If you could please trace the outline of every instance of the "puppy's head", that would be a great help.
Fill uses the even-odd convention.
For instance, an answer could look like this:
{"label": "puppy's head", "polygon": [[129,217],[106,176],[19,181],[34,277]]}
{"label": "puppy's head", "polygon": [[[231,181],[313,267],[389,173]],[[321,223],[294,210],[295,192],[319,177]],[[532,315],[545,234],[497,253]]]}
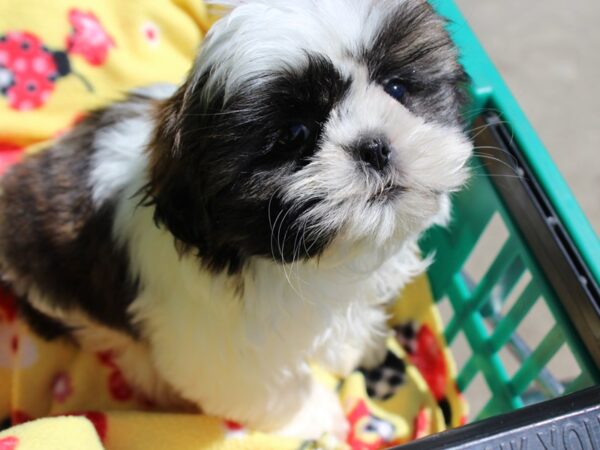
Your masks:
{"label": "puppy's head", "polygon": [[466,176],[465,164],[471,148],[462,131],[460,113],[464,102],[463,87],[465,77],[442,20],[425,0],[249,0],[239,5],[213,26],[183,87],[161,107],[156,134],[152,146],[150,193],[156,205],[156,220],[166,226],[185,247],[195,249],[206,265],[216,270],[238,270],[249,257],[258,256],[285,262],[314,258],[337,246],[386,248],[416,234],[447,215],[448,194],[461,186]]}

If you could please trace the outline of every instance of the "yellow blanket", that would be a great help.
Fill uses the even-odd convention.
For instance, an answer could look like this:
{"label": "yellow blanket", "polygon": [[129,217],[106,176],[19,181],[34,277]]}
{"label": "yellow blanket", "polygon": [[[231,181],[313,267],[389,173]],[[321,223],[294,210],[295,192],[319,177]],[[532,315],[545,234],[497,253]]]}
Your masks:
{"label": "yellow blanket", "polygon": [[[234,423],[199,415],[156,411],[149,400],[135,395],[108,354],[86,354],[64,341],[46,342],[36,337],[18,320],[13,299],[7,291],[0,291],[0,419],[4,417],[6,426],[28,423],[0,432],[0,450],[12,448],[54,450],[92,448],[139,450],[164,447],[182,450],[227,449],[295,449],[326,448],[327,442],[315,443],[267,436],[247,430]],[[429,292],[426,277],[421,277],[408,287],[401,300],[393,308],[390,323],[396,332],[396,338],[389,341],[389,353],[381,368],[369,371],[357,371],[342,381],[319,372],[323,381],[338,389],[339,397],[351,426],[347,446],[353,450],[374,450],[402,443],[464,423],[465,406],[454,384],[454,366],[440,333],[441,324]],[[9,442],[21,442],[20,447],[10,447]],[[95,427],[96,433],[91,433],[90,423]],[[32,419],[53,417],[30,422]]]}
{"label": "yellow blanket", "polygon": [[[202,0],[21,0],[0,0],[0,172],[19,159],[22,150],[61,134],[79,120],[83,112],[121,98],[129,89],[155,82],[179,82],[188,70],[198,45],[212,22]],[[108,354],[86,354],[64,341],[46,342],[33,335],[17,318],[10,292],[0,291],[0,450],[117,449],[131,450],[163,448],[188,449],[295,449],[328,448],[328,440],[318,443],[262,435],[218,418],[157,410],[149,401],[136,395]],[[385,366],[373,371],[358,371],[342,381],[321,373],[323,380],[337,390],[352,429],[346,446],[354,450],[368,450],[388,447],[462,423],[466,410],[454,382],[454,368],[441,334],[441,325],[424,276],[409,287],[392,312],[391,324],[397,330],[396,339],[391,339]]]}

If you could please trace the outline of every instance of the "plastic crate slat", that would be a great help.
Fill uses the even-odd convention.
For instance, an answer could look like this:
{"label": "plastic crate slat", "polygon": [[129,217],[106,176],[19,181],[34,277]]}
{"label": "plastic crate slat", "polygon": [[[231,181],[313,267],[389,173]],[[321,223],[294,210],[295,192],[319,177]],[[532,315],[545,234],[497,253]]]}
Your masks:
{"label": "plastic crate slat", "polygon": [[460,391],[463,393],[473,380],[477,374],[479,370],[476,360],[475,356],[473,354],[468,361],[462,369],[457,377],[457,385]]}
{"label": "plastic crate slat", "polygon": [[[496,397],[504,396],[505,404],[511,404],[516,396],[510,384],[510,379],[498,354],[492,351],[483,318],[478,310],[472,310],[463,314],[462,329],[469,345],[473,351],[473,356],[461,372],[458,382],[459,388],[464,391],[473,380],[477,373],[481,373],[490,389]],[[456,277],[448,292],[448,297],[453,304],[463,302],[469,297],[469,287],[463,277]]]}
{"label": "plastic crate slat", "polygon": [[490,342],[493,349],[496,352],[506,345],[511,336],[534,305],[541,294],[538,283],[532,279],[528,284],[515,303],[509,311],[507,315],[500,320],[494,332],[490,338]]}
{"label": "plastic crate slat", "polygon": [[447,289],[447,295],[453,309],[454,313],[451,319],[445,329],[444,334],[445,341],[452,344],[460,331],[463,324],[463,313],[464,305],[469,294],[468,292],[462,292],[458,285],[464,281],[461,274],[457,273]]}
{"label": "plastic crate slat", "polygon": [[[490,299],[486,304],[482,305],[481,311],[486,318],[495,322],[500,316],[501,311],[507,299],[523,275],[528,270],[520,254],[515,257],[499,279],[492,292]],[[523,243],[516,241],[520,251]]]}
{"label": "plastic crate slat", "polygon": [[518,245],[517,240],[513,237],[509,237],[485,274],[474,290],[468,304],[469,310],[480,310],[485,303],[489,300],[493,290],[497,287],[502,277],[514,263],[518,256]]}
{"label": "plastic crate slat", "polygon": [[594,381],[590,375],[590,374],[584,371],[579,375],[576,379],[566,386],[565,390],[565,394],[570,394],[575,392],[589,387],[594,385]]}
{"label": "plastic crate slat", "polygon": [[560,326],[555,325],[549,333],[544,338],[537,348],[533,352],[529,358],[523,362],[522,366],[511,381],[510,383],[515,393],[522,394],[548,363],[564,343],[564,334]]}
{"label": "plastic crate slat", "polygon": [[519,396],[506,396],[494,395],[487,403],[478,415],[477,419],[483,419],[501,414],[505,412],[517,409],[522,407],[523,403]]}
{"label": "plastic crate slat", "polygon": [[459,295],[456,294],[456,289],[457,283],[466,284],[463,275],[459,273],[455,276],[450,289],[455,294],[450,296],[456,300],[452,302],[456,313],[446,329],[446,337],[449,342],[453,341],[463,325],[464,320],[473,312],[479,310],[490,297],[492,291],[497,284],[499,279],[515,259],[518,255],[518,247],[515,239],[509,238],[505,243],[472,294],[468,289]]}
{"label": "plastic crate slat", "polygon": [[493,395],[486,406],[477,414],[477,419],[489,417],[491,410],[489,404],[495,404],[494,408],[495,414],[509,411],[524,405],[521,399],[513,392],[508,383],[509,377],[504,371],[502,364],[497,355],[492,355],[488,358],[484,358],[480,355],[474,354],[460,372],[457,378],[457,386],[461,392],[465,392],[479,372],[482,374],[485,381]]}

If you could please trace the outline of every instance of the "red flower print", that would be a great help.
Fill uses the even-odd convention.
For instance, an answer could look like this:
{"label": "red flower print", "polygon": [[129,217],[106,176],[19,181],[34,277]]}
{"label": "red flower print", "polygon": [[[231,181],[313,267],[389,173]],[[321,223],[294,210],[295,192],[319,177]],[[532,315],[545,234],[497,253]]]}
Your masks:
{"label": "red flower print", "polygon": [[114,370],[109,376],[108,385],[109,383],[109,390],[113,398],[119,401],[126,401],[132,398],[133,394],[133,390],[125,380],[119,370]]}
{"label": "red flower print", "polygon": [[[23,148],[15,145],[0,142],[0,176],[10,167],[14,164],[18,162],[21,158],[23,152]],[[1,286],[0,289],[0,310],[2,309],[3,295]],[[0,74],[4,70],[0,68]]]}
{"label": "red flower print", "polygon": [[101,441],[105,441],[108,426],[106,417],[103,413],[91,411],[84,414],[85,417],[92,422]]}
{"label": "red flower print", "polygon": [[11,315],[15,313],[9,309],[3,308],[1,297],[0,299],[0,367],[14,369],[18,367],[23,368],[31,367],[38,360],[38,350],[35,342],[30,336],[25,333],[21,333],[19,325],[17,321],[11,319]]}
{"label": "red flower print", "polygon": [[111,395],[115,400],[122,401],[128,401],[133,397],[134,393],[131,387],[124,378],[119,368],[114,361],[114,355],[112,351],[109,350],[96,353],[96,356],[101,365],[111,369],[108,378],[108,388]]}
{"label": "red flower print", "polygon": [[239,439],[244,437],[247,433],[244,427],[240,424],[236,422],[226,420],[224,421],[225,431],[225,435],[227,439]]}
{"label": "red flower print", "polygon": [[150,46],[154,47],[158,45],[160,40],[160,31],[158,27],[155,23],[151,21],[146,21],[143,25],[141,30],[144,37],[147,42]]}
{"label": "red flower print", "polygon": [[225,426],[228,431],[238,431],[243,429],[243,425],[233,421],[225,420],[227,421],[224,421]]}
{"label": "red flower print", "polygon": [[95,66],[102,65],[108,57],[108,51],[116,45],[110,35],[106,32],[97,18],[92,12],[85,13],[77,9],[72,9],[69,13],[69,20],[73,27],[71,34],[67,38],[66,46],[68,54],[78,54],[86,59],[88,63]]}
{"label": "red flower print", "polygon": [[98,352],[97,351],[96,355],[98,359],[101,364],[107,367],[113,368],[117,368],[116,363],[115,365],[114,360],[113,353],[109,350],[106,351]]}
{"label": "red flower print", "polygon": [[13,436],[11,436],[4,438],[0,439],[0,450],[12,450],[16,449],[19,443],[19,439],[18,438]]}
{"label": "red flower print", "polygon": [[140,406],[143,410],[152,410],[156,408],[157,406],[155,402],[151,399],[143,395],[140,395],[138,399]]}
{"label": "red flower print", "polygon": [[[8,322],[12,322],[16,317],[16,312],[17,314],[15,299],[11,292],[1,285],[0,286],[0,320],[4,320]],[[2,150],[0,146],[0,153]]]}
{"label": "red flower print", "polygon": [[73,392],[71,380],[68,374],[61,372],[54,377],[52,384],[52,394],[55,400],[62,404]]}
{"label": "red flower print", "polygon": [[16,336],[12,336],[10,344],[11,350],[12,350],[13,354],[17,354],[17,353],[19,349],[19,337],[15,335]]}
{"label": "red flower print", "polygon": [[18,425],[33,420],[33,417],[32,417],[23,411],[19,410],[13,410],[11,413],[11,421],[12,425]]}

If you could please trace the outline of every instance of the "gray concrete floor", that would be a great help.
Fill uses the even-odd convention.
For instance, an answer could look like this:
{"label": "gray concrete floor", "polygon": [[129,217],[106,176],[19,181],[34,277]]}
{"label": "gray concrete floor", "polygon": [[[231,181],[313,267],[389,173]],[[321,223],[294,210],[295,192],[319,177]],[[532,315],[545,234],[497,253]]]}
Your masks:
{"label": "gray concrete floor", "polygon": [[461,9],[541,137],[595,230],[600,235],[600,0],[492,0],[455,0]]}

